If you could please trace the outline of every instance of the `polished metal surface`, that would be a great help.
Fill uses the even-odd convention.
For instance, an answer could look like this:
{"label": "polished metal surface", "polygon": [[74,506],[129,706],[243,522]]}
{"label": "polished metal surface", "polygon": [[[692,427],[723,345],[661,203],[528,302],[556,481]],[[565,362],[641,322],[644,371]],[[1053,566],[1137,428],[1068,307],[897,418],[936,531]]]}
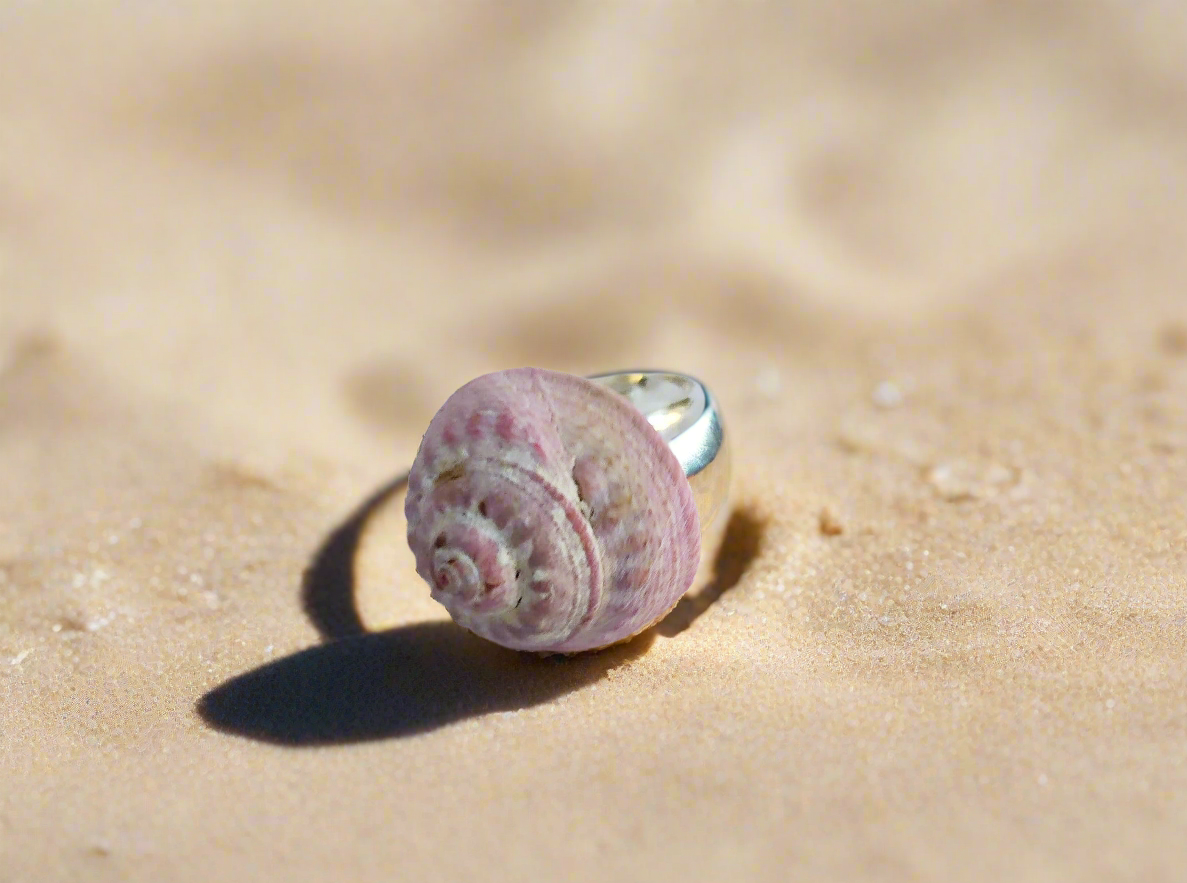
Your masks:
{"label": "polished metal surface", "polygon": [[636,370],[600,374],[589,377],[629,399],[644,415],[665,440],[681,464],[694,492],[702,532],[709,530],[723,511],[729,494],[731,465],[728,441],[718,402],[705,385],[695,378],[681,373],[651,370]]}

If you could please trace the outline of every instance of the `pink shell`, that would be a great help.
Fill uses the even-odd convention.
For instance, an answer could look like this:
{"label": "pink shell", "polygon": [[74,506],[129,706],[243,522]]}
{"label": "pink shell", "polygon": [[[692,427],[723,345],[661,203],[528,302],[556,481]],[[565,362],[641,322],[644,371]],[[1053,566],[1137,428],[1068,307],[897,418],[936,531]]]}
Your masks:
{"label": "pink shell", "polygon": [[417,570],[457,623],[490,641],[518,650],[571,653],[612,645],[638,634],[667,614],[692,584],[700,559],[700,530],[693,492],[677,459],[641,413],[624,397],[586,378],[535,368],[519,368],[480,376],[454,392],[430,422],[410,473],[406,503],[409,545],[415,556]]}

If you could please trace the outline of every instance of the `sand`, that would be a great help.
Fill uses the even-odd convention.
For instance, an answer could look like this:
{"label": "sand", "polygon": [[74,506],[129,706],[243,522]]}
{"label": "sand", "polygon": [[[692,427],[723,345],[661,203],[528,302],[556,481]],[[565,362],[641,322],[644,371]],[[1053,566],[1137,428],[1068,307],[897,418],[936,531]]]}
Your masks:
{"label": "sand", "polygon": [[[1163,881],[1187,879],[1187,199],[1187,16],[1173,3],[825,4],[724,2],[451,3],[79,3],[0,4],[0,881],[398,880]],[[358,509],[408,466],[430,415],[452,390],[483,371],[527,364],[579,373],[655,364],[703,375],[722,400],[736,449],[732,507],[688,600],[651,633],[625,647],[565,662],[520,658],[454,628],[411,569],[398,488]]]}

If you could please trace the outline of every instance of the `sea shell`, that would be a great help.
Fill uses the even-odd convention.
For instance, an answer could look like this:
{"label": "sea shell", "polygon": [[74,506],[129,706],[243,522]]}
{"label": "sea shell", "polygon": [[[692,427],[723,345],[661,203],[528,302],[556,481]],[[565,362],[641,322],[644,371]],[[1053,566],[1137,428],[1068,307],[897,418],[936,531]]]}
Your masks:
{"label": "sea shell", "polygon": [[608,646],[633,637],[665,617],[691,585],[700,559],[700,527],[693,492],[675,455],[645,417],[626,398],[586,378],[535,368],[518,368],[479,376],[453,393],[430,422],[410,472],[405,508],[409,543],[419,573],[455,622],[484,638],[512,649],[550,653],[574,653]]}

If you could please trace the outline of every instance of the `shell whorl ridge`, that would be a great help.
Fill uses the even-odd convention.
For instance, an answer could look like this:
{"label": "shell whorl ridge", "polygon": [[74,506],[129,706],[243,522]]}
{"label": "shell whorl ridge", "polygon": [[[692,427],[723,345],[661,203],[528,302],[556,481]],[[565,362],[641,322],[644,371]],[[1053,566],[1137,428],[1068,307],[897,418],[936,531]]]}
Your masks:
{"label": "shell whorl ridge", "polygon": [[411,469],[405,506],[409,545],[415,555],[417,572],[429,583],[432,597],[443,605],[457,623],[488,640],[518,650],[571,653],[607,646],[637,635],[669,612],[693,581],[700,559],[700,529],[693,493],[678,460],[646,418],[625,398],[586,378],[535,368],[518,368],[480,376],[454,392],[431,420]]}

